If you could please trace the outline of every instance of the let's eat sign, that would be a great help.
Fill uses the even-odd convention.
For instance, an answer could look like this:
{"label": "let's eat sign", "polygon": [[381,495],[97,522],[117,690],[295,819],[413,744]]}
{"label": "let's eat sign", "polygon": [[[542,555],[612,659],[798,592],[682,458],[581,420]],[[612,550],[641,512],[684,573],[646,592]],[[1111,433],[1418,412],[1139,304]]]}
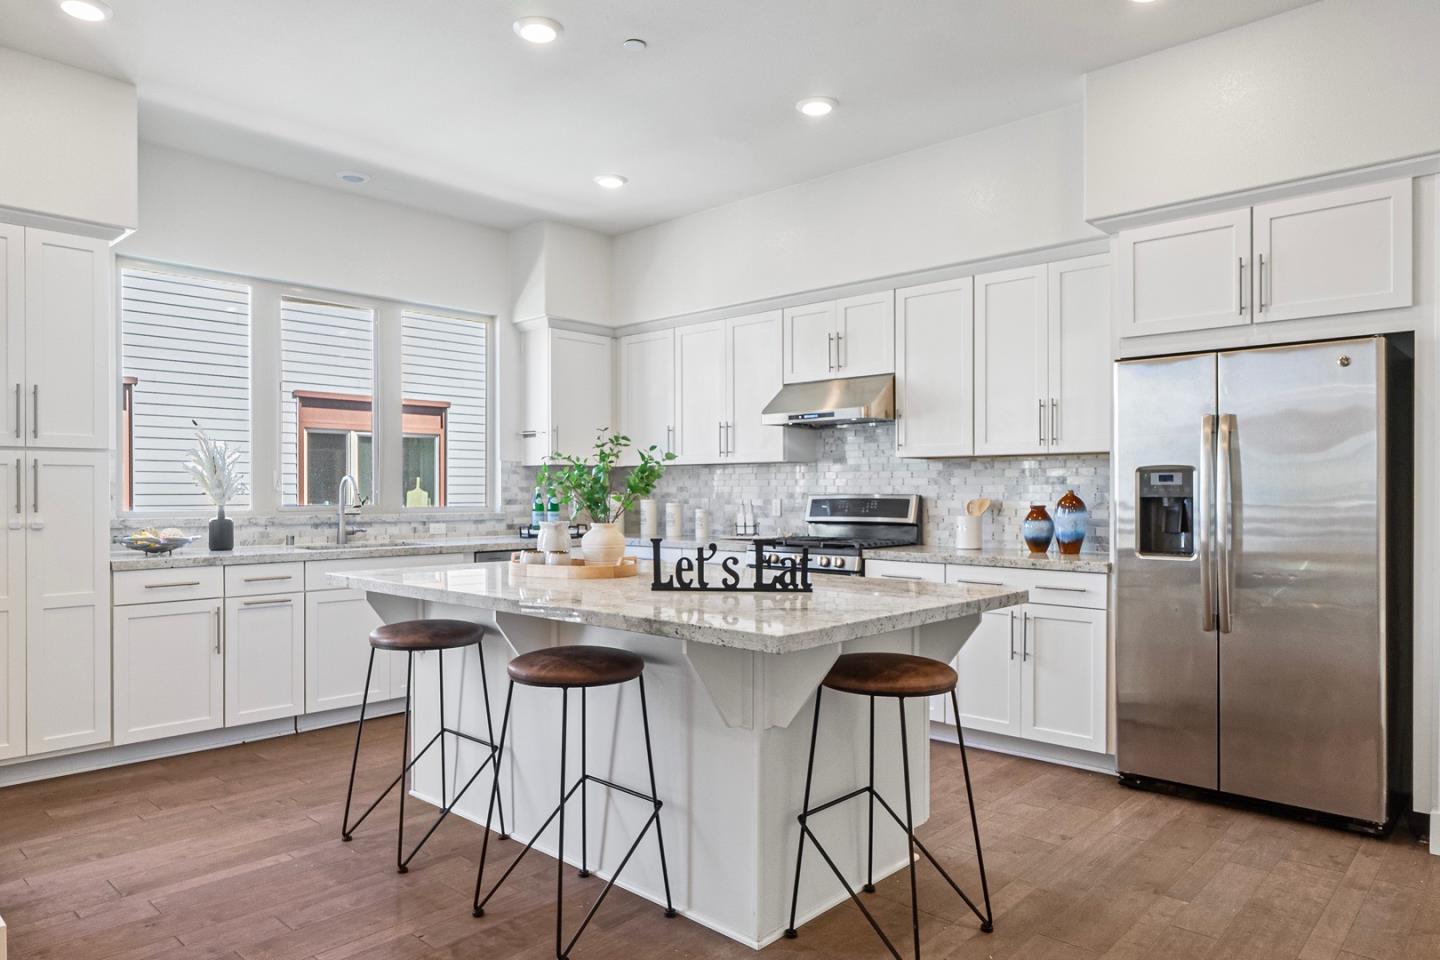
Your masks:
{"label": "let's eat sign", "polygon": [[[663,571],[661,555],[662,538],[652,538],[652,591],[775,592],[813,592],[813,584],[810,577],[808,549],[802,549],[800,555],[787,555],[780,560],[768,579],[764,559],[765,551],[774,541],[758,540],[754,542],[754,583],[749,586],[741,586],[740,558],[732,554],[716,565],[709,566],[719,551],[715,543],[697,547],[693,556],[682,556],[676,560],[673,570],[667,574]],[[709,574],[718,573],[718,582],[712,581]]]}

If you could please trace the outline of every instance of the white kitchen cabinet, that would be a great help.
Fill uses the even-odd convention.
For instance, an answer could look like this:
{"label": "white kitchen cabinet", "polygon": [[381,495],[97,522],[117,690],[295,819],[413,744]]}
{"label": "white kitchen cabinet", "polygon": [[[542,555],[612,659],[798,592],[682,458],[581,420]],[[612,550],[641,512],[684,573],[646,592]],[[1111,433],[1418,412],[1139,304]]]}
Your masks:
{"label": "white kitchen cabinet", "polygon": [[1110,255],[1097,255],[1048,264],[1047,374],[1049,407],[1047,450],[1051,453],[1101,452],[1110,450],[1112,389],[1111,334],[1113,273]]}
{"label": "white kitchen cabinet", "polygon": [[[382,622],[369,603],[364,590],[332,589],[305,594],[305,713],[361,705],[370,653],[369,633]],[[392,699],[391,670],[392,660],[403,668],[403,659],[377,653],[369,689],[370,703]]]}
{"label": "white kitchen cabinet", "polygon": [[1404,178],[1254,206],[1255,322],[1287,320],[1410,306],[1413,302],[1413,180]]}
{"label": "white kitchen cabinet", "polygon": [[24,510],[22,489],[24,465],[22,451],[12,451],[0,460],[0,508],[6,512],[6,522],[0,525],[0,760],[23,756],[26,751],[26,587]]}
{"label": "white kitchen cabinet", "polygon": [[613,341],[610,337],[540,325],[523,332],[522,351],[525,374],[522,386],[522,459],[531,466],[543,463],[554,453],[582,456],[590,452],[597,435],[614,425],[612,402]]}
{"label": "white kitchen cabinet", "polygon": [[1106,751],[1107,634],[1105,610],[1028,603],[1023,608],[1024,630],[1020,678],[1021,734],[1024,738],[1094,752]]}
{"label": "white kitchen cabinet", "polygon": [[828,379],[834,377],[856,377],[894,372],[894,291],[880,292],[789,308],[783,310],[783,335],[784,383],[794,383]]}
{"label": "white kitchen cabinet", "polygon": [[29,754],[100,743],[111,739],[111,666],[109,546],[110,460],[105,452],[28,450],[22,468],[28,529],[26,534],[27,736]]}
{"label": "white kitchen cabinet", "polygon": [[1227,327],[1250,323],[1252,302],[1250,291],[1252,267],[1250,260],[1251,210],[1246,208],[1119,232],[1116,245],[1119,271],[1117,314],[1121,338]]}
{"label": "white kitchen cabinet", "polygon": [[114,743],[126,744],[219,728],[225,722],[224,657],[222,651],[222,599],[214,598],[116,606],[114,610]]}
{"label": "white kitchen cabinet", "polygon": [[968,456],[974,454],[974,280],[969,277],[896,290],[895,301],[896,451],[901,456],[928,457]]}
{"label": "white kitchen cabinet", "polygon": [[[725,460],[736,462],[768,462],[786,459],[787,441],[798,439],[799,434],[785,427],[764,425],[761,419],[763,409],[783,387],[782,315],[779,310],[725,320],[726,393]],[[809,446],[812,457],[814,448],[812,442]]]}
{"label": "white kitchen cabinet", "polygon": [[25,386],[25,354],[24,350],[25,296],[24,270],[25,258],[25,231],[22,227],[0,223],[0,352],[5,380],[0,385],[0,446],[23,445],[25,440],[25,419],[23,401]]}
{"label": "white kitchen cabinet", "polygon": [[[105,449],[110,445],[113,342],[110,305],[115,294],[111,286],[111,253],[105,241],[30,228],[25,231],[24,354],[25,376],[21,391],[29,424],[26,439],[28,445],[51,448]],[[7,386],[13,393],[17,380]]]}
{"label": "white kitchen cabinet", "polygon": [[975,355],[974,451],[977,455],[1032,454],[1044,452],[1049,398],[1047,379],[1048,275],[1044,265],[980,275],[975,278]]}
{"label": "white kitchen cabinet", "polygon": [[1023,642],[1023,627],[1015,608],[982,613],[980,624],[963,646],[955,663],[958,676],[957,694],[960,706],[959,722],[962,727],[1013,736],[1022,736],[1019,645]]}
{"label": "white kitchen cabinet", "polygon": [[721,320],[681,326],[674,331],[674,360],[675,408],[674,451],[677,455],[676,463],[707,464],[720,461],[725,447],[725,426],[729,419],[727,411],[725,325]]}
{"label": "white kitchen cabinet", "polygon": [[225,603],[224,662],[224,725],[233,726],[298,715],[305,712],[305,596],[295,593],[279,593],[266,595],[227,597]]}
{"label": "white kitchen cabinet", "polygon": [[[622,337],[619,342],[619,371],[620,431],[631,439],[633,448],[646,449],[653,445],[661,451],[674,452],[676,403],[675,352],[675,330],[667,329]],[[638,459],[632,451],[623,461],[628,464],[636,463]]]}

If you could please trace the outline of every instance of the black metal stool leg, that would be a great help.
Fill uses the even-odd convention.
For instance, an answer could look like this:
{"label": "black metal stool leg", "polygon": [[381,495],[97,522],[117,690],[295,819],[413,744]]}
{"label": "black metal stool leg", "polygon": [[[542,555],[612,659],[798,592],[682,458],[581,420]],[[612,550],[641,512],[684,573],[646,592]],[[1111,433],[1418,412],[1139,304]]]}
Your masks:
{"label": "black metal stool leg", "polygon": [[[487,728],[487,737],[492,747],[492,754],[496,754],[500,748],[500,741],[495,740],[483,644],[477,643],[476,648],[480,666],[483,701]],[[499,836],[503,839],[509,839],[505,824],[503,798],[497,795],[495,799],[497,803],[499,818]],[[499,765],[498,759],[494,761],[493,775],[497,778],[498,787]],[[506,710],[508,715],[509,698],[507,694]],[[504,729],[502,724],[502,740],[504,735]],[[487,832],[489,826],[487,813]]]}
{"label": "black metal stool leg", "polygon": [[988,890],[988,882],[984,864],[973,791],[962,727],[959,722],[960,714],[957,691],[951,690],[952,705],[955,712],[957,737],[961,751],[962,763],[968,803],[982,888],[982,893],[985,910],[981,930],[988,933],[993,931],[993,915]]}
{"label": "black metal stool leg", "polygon": [[439,707],[440,749],[441,781],[441,808],[448,807],[447,796],[447,789],[448,779],[446,771],[446,744],[444,738],[445,728],[445,715],[444,653],[444,649],[436,651],[438,662],[439,695],[438,699]]}
{"label": "black metal stool leg", "polygon": [[[411,651],[407,656],[407,674],[402,751],[402,767],[399,797],[399,811],[396,854],[397,872],[402,873],[409,872],[404,857],[404,840],[405,798],[408,788],[404,780],[406,771],[409,766],[410,742],[410,715],[413,684],[413,661],[414,655]],[[443,731],[441,748],[443,752]]]}
{"label": "black metal stool leg", "polygon": [[351,841],[353,827],[348,824],[353,794],[355,777],[358,765],[358,758],[362,736],[369,690],[375,654],[375,648],[371,647],[364,686],[362,692],[362,704],[358,723],[351,770],[342,820],[341,841]]}
{"label": "black metal stool leg", "polygon": [[868,893],[875,893],[873,879],[875,791],[875,698],[871,695],[868,699],[869,717],[869,781],[867,876],[867,880],[862,889]]}
{"label": "black metal stool leg", "polygon": [[501,737],[499,741],[491,741],[496,744],[494,755],[494,779],[484,832],[482,839],[482,849],[478,866],[474,902],[472,913],[474,917],[481,917],[484,913],[481,898],[485,865],[492,822],[500,795],[500,769],[503,756],[503,746],[508,727],[515,683],[511,681],[508,686],[506,699],[502,718]]}
{"label": "black metal stool leg", "polygon": [[648,720],[648,708],[646,700],[644,679],[643,675],[638,678],[642,715],[642,722],[653,805],[653,817],[656,829],[666,900],[665,918],[673,918],[678,915],[673,905],[668,877],[668,868],[666,860],[660,816],[662,804],[659,799],[653,761],[653,755]]}
{"label": "black metal stool leg", "polygon": [[900,696],[897,700],[899,711],[900,732],[905,804],[905,829],[907,837],[907,846],[912,905],[912,932],[914,940],[914,960],[920,960],[921,952],[918,913],[918,897],[915,854],[915,842],[913,822],[912,799],[906,716],[906,698]]}
{"label": "black metal stool leg", "polygon": [[806,823],[809,812],[818,726],[820,713],[820,703],[823,688],[817,687],[815,705],[812,722],[812,733],[809,753],[802,811],[798,818],[800,829],[797,851],[795,875],[789,926],[784,932],[785,938],[794,939],[798,936],[795,924],[798,904],[798,896],[806,830]]}
{"label": "black metal stool leg", "polygon": [[587,822],[588,818],[588,799],[586,783],[588,779],[587,746],[588,734],[586,689],[582,687],[580,691],[581,701],[581,733],[580,744],[581,766],[581,856],[582,866],[577,876],[584,878],[589,877],[587,852],[588,848]]}
{"label": "black metal stool leg", "polygon": [[567,795],[565,786],[566,766],[566,753],[568,734],[568,696],[569,688],[562,687],[561,738],[560,753],[558,823],[558,843],[557,848],[555,950],[557,960],[564,960],[562,923],[563,911],[563,891],[565,836],[565,806]]}

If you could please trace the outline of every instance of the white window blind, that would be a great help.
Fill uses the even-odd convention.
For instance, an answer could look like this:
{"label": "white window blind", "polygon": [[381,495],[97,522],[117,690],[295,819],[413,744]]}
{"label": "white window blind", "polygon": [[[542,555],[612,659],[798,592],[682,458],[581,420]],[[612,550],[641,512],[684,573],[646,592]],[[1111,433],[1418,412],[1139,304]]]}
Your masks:
{"label": "white window blind", "polygon": [[[212,505],[183,469],[183,459],[194,443],[195,421],[213,437],[233,445],[241,453],[240,470],[250,478],[250,288],[245,284],[125,267],[121,270],[122,371],[129,408],[121,447],[133,509],[210,510]],[[233,506],[247,506],[248,496]]]}
{"label": "white window blind", "polygon": [[[481,319],[465,319],[408,311],[402,313],[402,392],[406,406],[404,451],[404,501],[407,506],[484,506],[487,501],[487,460],[488,322]],[[443,417],[443,449],[424,424],[431,414]],[[428,409],[420,405],[426,402],[436,405]]]}

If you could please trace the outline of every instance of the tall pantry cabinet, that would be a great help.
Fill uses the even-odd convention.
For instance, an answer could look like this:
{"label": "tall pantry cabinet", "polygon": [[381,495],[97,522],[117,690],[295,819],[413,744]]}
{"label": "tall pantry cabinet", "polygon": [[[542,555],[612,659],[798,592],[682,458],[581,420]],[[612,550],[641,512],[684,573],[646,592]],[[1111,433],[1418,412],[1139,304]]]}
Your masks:
{"label": "tall pantry cabinet", "polygon": [[111,254],[104,241],[0,223],[0,367],[7,376],[0,389],[0,506],[7,518],[0,526],[0,760],[107,742],[111,737],[110,593],[108,559],[112,360],[113,356]]}

